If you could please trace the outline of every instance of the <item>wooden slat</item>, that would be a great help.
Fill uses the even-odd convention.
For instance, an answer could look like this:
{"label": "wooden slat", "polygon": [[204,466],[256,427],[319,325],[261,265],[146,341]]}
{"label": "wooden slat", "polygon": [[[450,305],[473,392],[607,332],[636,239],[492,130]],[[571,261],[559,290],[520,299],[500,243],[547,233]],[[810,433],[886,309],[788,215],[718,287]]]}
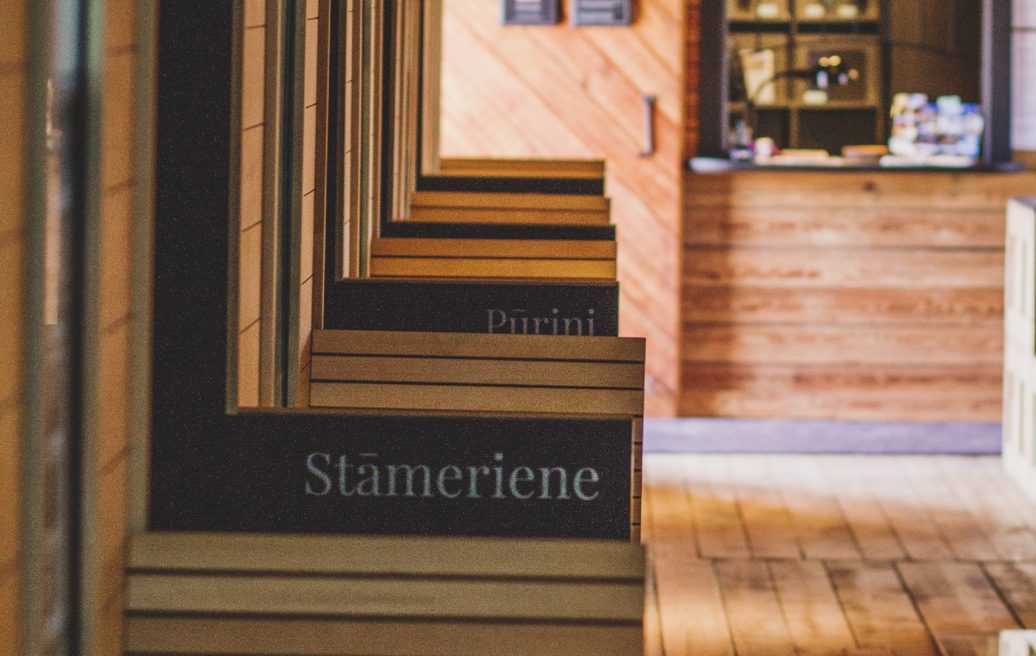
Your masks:
{"label": "wooden slat", "polygon": [[766,325],[686,326],[683,332],[684,362],[752,362],[770,364],[828,365],[837,364],[847,365],[860,364],[932,366],[937,365],[984,365],[997,368],[1003,359],[1003,332],[992,325],[987,328],[967,327],[923,328],[859,326],[811,326],[795,325]]}
{"label": "wooden slat", "polygon": [[322,381],[352,381],[463,384],[489,384],[523,386],[543,386],[640,389],[644,383],[643,366],[638,364],[567,362],[560,366],[557,362],[496,360],[490,362],[468,359],[364,357],[342,356],[316,356],[313,360],[312,379]]}
{"label": "wooden slat", "polygon": [[456,208],[517,210],[522,209],[571,211],[610,212],[610,200],[606,197],[591,195],[559,194],[538,194],[532,193],[514,194],[486,192],[440,191],[419,191],[412,194],[411,207],[452,209]]}
{"label": "wooden slat", "polygon": [[934,656],[938,653],[914,607],[913,602],[902,586],[893,565],[885,564],[842,561],[827,564],[828,571],[858,645],[865,648],[884,649],[892,653],[916,656],[929,655]]}
{"label": "wooden slat", "polygon": [[[879,247],[1002,248],[1004,234],[1002,208],[973,211],[934,212],[928,207],[907,207],[885,206],[858,208],[847,214],[844,207],[830,211],[805,211],[800,207],[779,205],[730,208],[689,209],[685,244],[690,247],[734,245],[738,246],[797,247],[805,246],[826,247]],[[813,208],[818,199],[813,199],[808,207]]]}
{"label": "wooden slat", "polygon": [[476,538],[331,536],[291,536],[190,533],[149,533],[133,537],[130,546],[129,566],[134,572],[182,570],[249,573],[294,572],[339,576],[353,574],[380,574],[392,576],[456,576],[519,579],[524,578],[642,580],[645,566],[641,549],[621,542],[596,542],[538,539],[509,540]]}
{"label": "wooden slat", "polygon": [[699,251],[687,257],[683,280],[686,285],[741,285],[783,288],[882,287],[900,288],[906,285],[915,288],[948,286],[958,288],[998,288],[1002,283],[1004,255],[1000,251],[948,252],[918,250],[866,251],[829,249],[821,251],[800,248],[766,252],[764,257],[759,251],[748,249],[721,251]]}
{"label": "wooden slat", "polygon": [[837,367],[737,364],[695,364],[685,367],[683,378],[684,395],[681,404],[681,414],[687,416],[711,416],[809,418],[873,419],[877,408],[885,420],[931,420],[934,416],[944,421],[986,421],[1000,414],[1002,385],[1000,369],[995,367]]}
{"label": "wooden slat", "polygon": [[688,208],[730,207],[737,208],[807,207],[817,211],[829,211],[834,217],[848,208],[859,209],[900,207],[950,211],[973,210],[1001,212],[1006,198],[1031,192],[1033,175],[992,175],[961,173],[918,173],[904,172],[846,173],[833,171],[793,173],[790,177],[785,171],[706,175],[689,174],[688,187],[691,191],[686,203]]}
{"label": "wooden slat", "polygon": [[823,563],[791,560],[770,563],[769,567],[787,626],[796,648],[796,654],[807,656],[814,654],[822,656],[851,653],[855,648],[854,640]]}
{"label": "wooden slat", "polygon": [[643,393],[639,391],[562,388],[539,388],[417,385],[391,384],[312,383],[310,391],[310,402],[313,407],[330,407],[364,409],[476,412],[503,412],[549,414],[643,415]]}
{"label": "wooden slat", "polygon": [[547,360],[549,359],[587,361],[642,362],[645,356],[645,340],[636,338],[508,335],[371,331],[318,330],[313,333],[313,353],[329,355],[341,354],[404,355],[464,358],[468,357]]}
{"label": "wooden slat", "polygon": [[470,259],[474,258],[545,259],[610,260],[616,257],[616,245],[614,241],[602,240],[548,240],[433,238],[395,238],[377,238],[371,241],[371,253],[373,257],[414,257]]}
{"label": "wooden slat", "polygon": [[840,323],[875,325],[919,325],[944,327],[952,321],[954,325],[985,326],[998,331],[1003,319],[1003,292],[999,285],[981,288],[932,287],[903,289],[862,286],[834,288],[774,288],[746,283],[728,286],[694,286],[683,289],[685,323],[754,322]]}
{"label": "wooden slat", "polygon": [[412,207],[407,221],[434,223],[466,223],[516,225],[529,224],[533,225],[584,226],[607,226],[610,222],[610,214],[606,211],[587,211],[583,210],[565,211],[549,209],[532,209],[518,208],[514,209],[455,207]]}
{"label": "wooden slat", "polygon": [[388,278],[397,277],[516,279],[565,279],[616,280],[617,270],[615,263],[607,260],[551,259],[544,260],[528,259],[473,259],[451,258],[446,259],[430,258],[373,257],[370,266],[370,276]]}
{"label": "wooden slat", "polygon": [[638,653],[643,637],[641,627],[510,623],[397,622],[378,620],[330,621],[303,620],[130,618],[127,623],[127,655],[156,653],[241,655],[252,653],[267,656],[375,656],[425,656],[431,652],[456,656],[484,656],[488,645],[492,645],[493,653],[505,656],[552,656],[558,653],[575,656],[625,656]]}
{"label": "wooden slat", "polygon": [[293,617],[380,617],[544,621],[591,621],[640,622],[643,611],[643,591],[641,583],[541,583],[490,581],[389,579],[349,579],[297,576],[283,577],[198,576],[179,574],[134,574],[129,577],[126,611],[130,613],[241,615],[287,615]]}
{"label": "wooden slat", "polygon": [[567,160],[550,158],[532,159],[441,158],[439,174],[457,177],[504,177],[527,178],[580,179],[602,179],[605,174],[605,162],[601,160]]}
{"label": "wooden slat", "polygon": [[761,561],[723,561],[714,563],[714,570],[722,592],[728,621],[738,656],[771,656],[775,654],[791,654],[795,651],[792,639],[778,600],[777,592],[767,564]]}

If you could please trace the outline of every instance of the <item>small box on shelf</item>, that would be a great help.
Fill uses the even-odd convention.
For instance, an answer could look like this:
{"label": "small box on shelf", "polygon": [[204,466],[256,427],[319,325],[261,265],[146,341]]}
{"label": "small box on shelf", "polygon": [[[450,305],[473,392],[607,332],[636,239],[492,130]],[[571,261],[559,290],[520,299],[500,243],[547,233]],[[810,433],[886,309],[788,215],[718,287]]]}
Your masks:
{"label": "small box on shelf", "polygon": [[731,21],[754,22],[788,22],[791,18],[790,0],[728,0],[728,17]]}
{"label": "small box on shelf", "polygon": [[796,20],[803,23],[848,22],[872,22],[880,19],[880,3],[876,0],[797,0],[795,11]]}

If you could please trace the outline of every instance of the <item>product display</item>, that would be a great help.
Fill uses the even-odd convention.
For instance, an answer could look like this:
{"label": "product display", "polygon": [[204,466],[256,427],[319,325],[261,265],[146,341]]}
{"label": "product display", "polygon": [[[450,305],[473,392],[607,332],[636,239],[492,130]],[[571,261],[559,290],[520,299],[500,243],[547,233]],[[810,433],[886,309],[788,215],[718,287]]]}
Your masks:
{"label": "product display", "polygon": [[959,96],[942,96],[933,103],[924,93],[900,93],[894,97],[891,110],[892,132],[889,142],[889,149],[892,155],[909,160],[928,161],[935,163],[957,162],[967,165],[973,164],[980,156],[985,123],[980,107],[976,104],[962,102]]}

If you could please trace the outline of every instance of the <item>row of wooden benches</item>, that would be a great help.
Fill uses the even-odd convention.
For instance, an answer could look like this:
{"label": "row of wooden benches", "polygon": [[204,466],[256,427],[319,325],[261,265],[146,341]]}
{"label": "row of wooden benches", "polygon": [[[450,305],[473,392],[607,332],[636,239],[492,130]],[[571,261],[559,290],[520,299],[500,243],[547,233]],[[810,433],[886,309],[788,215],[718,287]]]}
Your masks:
{"label": "row of wooden benches", "polygon": [[[457,655],[640,654],[645,562],[640,547],[616,541],[412,537],[228,535],[164,532],[138,536],[131,544],[128,569],[126,648],[128,654],[221,654],[393,656]],[[580,325],[578,336],[549,323],[560,319],[541,316],[519,334],[417,332],[403,321],[384,330],[343,330],[325,315],[325,329],[313,332],[308,403],[314,413],[374,413],[385,417],[446,416],[480,427],[491,427],[494,416],[582,421],[609,418],[627,422],[630,445],[628,524],[631,541],[640,542],[644,340],[617,338],[617,298],[610,318],[602,307],[599,337]],[[545,289],[529,281],[564,284],[564,288],[615,283],[615,239],[553,239],[550,235],[569,227],[609,231],[609,202],[602,196],[460,192],[416,192],[405,238],[382,236],[371,241],[370,297],[395,298],[389,290],[438,289],[439,313],[458,312],[440,301],[472,284],[481,288],[485,307],[504,307],[520,291]],[[537,238],[417,237],[425,226],[466,226],[471,229],[528,227],[537,230]],[[457,164],[450,175],[519,174],[559,169],[546,163]],[[399,308],[365,308],[390,317]],[[303,424],[282,418],[301,432]]]}
{"label": "row of wooden benches", "polygon": [[[372,240],[370,274],[374,277],[424,277],[497,279],[614,280],[616,275],[616,237],[610,221],[610,200],[601,194],[534,193],[417,190],[410,193],[408,216],[395,218],[382,227],[381,235]],[[566,180],[579,179],[604,187],[604,166],[597,161],[538,161],[444,160],[439,178],[479,179],[496,175],[511,180],[536,180],[536,176]],[[446,226],[453,228],[449,239],[433,238]]]}

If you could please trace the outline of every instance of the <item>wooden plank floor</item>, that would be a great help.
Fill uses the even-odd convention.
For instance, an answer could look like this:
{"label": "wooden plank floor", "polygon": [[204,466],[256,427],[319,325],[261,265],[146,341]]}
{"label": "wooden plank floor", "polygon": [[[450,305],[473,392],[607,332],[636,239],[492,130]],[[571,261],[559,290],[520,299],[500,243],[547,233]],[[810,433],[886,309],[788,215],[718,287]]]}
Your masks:
{"label": "wooden plank floor", "polygon": [[1036,628],[1036,508],[1003,473],[995,457],[727,455],[656,454],[645,456],[644,534],[650,565],[646,653],[655,656],[752,656],[993,655],[1000,630]]}

